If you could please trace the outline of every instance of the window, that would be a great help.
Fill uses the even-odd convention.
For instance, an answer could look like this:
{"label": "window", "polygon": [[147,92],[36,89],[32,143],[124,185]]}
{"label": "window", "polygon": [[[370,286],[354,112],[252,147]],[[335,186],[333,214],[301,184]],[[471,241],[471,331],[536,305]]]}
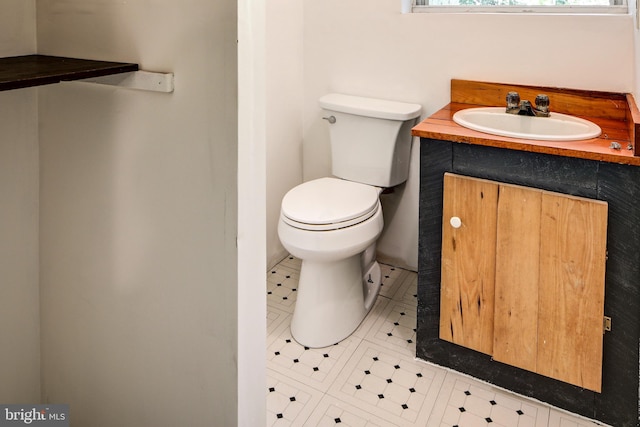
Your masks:
{"label": "window", "polygon": [[494,13],[498,12],[569,13],[627,13],[627,0],[414,0],[413,12],[490,12]]}

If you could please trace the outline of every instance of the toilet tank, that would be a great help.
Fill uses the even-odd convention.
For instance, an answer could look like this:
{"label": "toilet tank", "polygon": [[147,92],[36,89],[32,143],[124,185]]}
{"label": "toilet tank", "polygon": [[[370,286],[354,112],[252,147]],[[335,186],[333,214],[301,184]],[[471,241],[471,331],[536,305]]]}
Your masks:
{"label": "toilet tank", "polygon": [[[408,174],[412,139],[411,129],[415,124],[421,112],[421,105],[334,93],[325,95],[319,99],[320,106],[325,110],[323,116],[329,122],[332,158],[332,174],[339,178],[381,187],[391,187],[406,181]],[[329,117],[335,117],[335,121]]]}

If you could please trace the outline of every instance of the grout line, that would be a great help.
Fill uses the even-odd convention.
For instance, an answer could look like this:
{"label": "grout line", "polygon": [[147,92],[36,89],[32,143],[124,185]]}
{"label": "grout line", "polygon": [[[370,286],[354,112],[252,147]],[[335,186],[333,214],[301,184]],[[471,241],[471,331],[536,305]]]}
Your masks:
{"label": "grout line", "polygon": [[[319,368],[324,357],[333,361],[324,380],[305,378],[303,373],[296,373],[268,359],[267,373],[272,379],[305,397],[306,402],[301,409],[294,396],[270,396],[272,403],[296,409],[295,417],[303,417],[289,422],[284,417],[273,421],[270,425],[307,426],[308,422],[318,422],[330,415],[321,411],[339,412],[345,417],[360,417],[355,421],[363,425],[389,425],[394,419],[393,425],[429,427],[454,427],[444,421],[446,414],[458,381],[473,391],[470,406],[459,414],[459,426],[470,427],[500,425],[497,420],[487,421],[483,417],[498,417],[499,412],[490,407],[487,415],[473,413],[474,407],[479,402],[489,406],[485,396],[496,396],[495,401],[508,400],[536,410],[535,427],[560,427],[566,425],[577,427],[590,427],[602,425],[530,398],[525,397],[450,369],[415,358],[415,341],[406,347],[395,346],[376,338],[376,332],[381,331],[386,319],[393,315],[395,307],[415,308],[417,304],[416,298],[407,298],[408,287],[418,278],[412,276],[417,273],[394,267],[393,273],[396,277],[378,298],[378,302],[363,321],[356,332],[339,344],[340,350],[331,345],[324,353],[315,349],[304,349],[296,343],[283,344],[282,350],[301,353],[300,358],[317,359]],[[373,403],[354,404],[356,397],[345,394],[345,387],[356,372],[355,368],[365,360],[365,353],[374,349],[382,356],[400,357],[410,362],[411,366],[403,366],[403,371],[432,372],[433,378],[420,384],[428,385],[416,417],[422,417],[414,422],[402,417],[403,412],[382,398],[373,396]],[[288,329],[291,318],[291,307],[282,307],[268,301],[267,310],[272,310],[274,326],[270,328],[267,340],[268,349],[284,336],[289,336]],[[299,272],[296,268],[296,261],[287,257],[266,274],[287,274],[293,286],[297,286]],[[375,387],[390,387],[379,374],[366,377],[362,381],[372,380],[366,391],[375,390]],[[394,383],[389,371],[387,383]],[[388,361],[379,366],[389,367]],[[366,411],[369,406],[375,413]],[[330,372],[333,366],[338,372]],[[290,405],[286,399],[294,399]],[[402,415],[392,413],[393,409]],[[330,358],[331,348],[334,353]],[[272,411],[267,414],[272,417]]]}

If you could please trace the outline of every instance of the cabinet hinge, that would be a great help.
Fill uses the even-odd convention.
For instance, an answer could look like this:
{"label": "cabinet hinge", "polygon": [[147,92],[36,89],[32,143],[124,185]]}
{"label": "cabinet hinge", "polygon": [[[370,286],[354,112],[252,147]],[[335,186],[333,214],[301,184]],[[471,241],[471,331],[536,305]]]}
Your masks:
{"label": "cabinet hinge", "polygon": [[611,317],[605,316],[604,317],[603,326],[604,332],[611,331],[612,325],[612,321]]}

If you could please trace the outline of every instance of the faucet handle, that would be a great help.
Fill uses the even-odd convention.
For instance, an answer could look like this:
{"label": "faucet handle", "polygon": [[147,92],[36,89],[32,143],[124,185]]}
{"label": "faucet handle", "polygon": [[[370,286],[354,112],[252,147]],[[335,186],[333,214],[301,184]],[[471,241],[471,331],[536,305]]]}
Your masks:
{"label": "faucet handle", "polygon": [[518,93],[517,92],[511,91],[512,92],[508,92],[507,97],[506,95],[507,109],[519,108],[518,107],[520,102],[520,97]]}
{"label": "faucet handle", "polygon": [[544,94],[540,94],[536,96],[535,100],[536,108],[541,111],[545,113],[549,113],[549,105],[550,101],[548,96]]}

